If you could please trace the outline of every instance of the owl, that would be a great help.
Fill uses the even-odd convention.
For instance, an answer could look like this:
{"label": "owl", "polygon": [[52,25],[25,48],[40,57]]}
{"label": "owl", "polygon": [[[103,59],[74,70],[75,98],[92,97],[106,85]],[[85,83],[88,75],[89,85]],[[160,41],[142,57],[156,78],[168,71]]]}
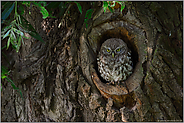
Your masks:
{"label": "owl", "polygon": [[132,73],[133,69],[133,63],[131,59],[131,52],[128,48],[126,43],[122,40],[117,38],[110,38],[103,43],[100,49],[100,51],[97,57],[98,70],[100,73],[101,77],[107,81],[109,85],[110,84],[118,84],[123,81],[127,79]]}

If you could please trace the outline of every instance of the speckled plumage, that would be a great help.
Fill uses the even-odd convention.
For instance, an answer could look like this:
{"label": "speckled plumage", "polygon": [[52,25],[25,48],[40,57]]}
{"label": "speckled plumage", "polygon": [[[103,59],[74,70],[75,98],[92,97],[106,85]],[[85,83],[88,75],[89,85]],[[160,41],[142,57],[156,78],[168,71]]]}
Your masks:
{"label": "speckled plumage", "polygon": [[111,83],[118,83],[127,79],[132,73],[133,68],[132,65],[133,64],[131,58],[131,52],[128,48],[126,44],[123,40],[116,38],[112,38],[107,40],[102,44],[102,45],[99,53],[97,59],[98,69],[100,73],[102,78]]}

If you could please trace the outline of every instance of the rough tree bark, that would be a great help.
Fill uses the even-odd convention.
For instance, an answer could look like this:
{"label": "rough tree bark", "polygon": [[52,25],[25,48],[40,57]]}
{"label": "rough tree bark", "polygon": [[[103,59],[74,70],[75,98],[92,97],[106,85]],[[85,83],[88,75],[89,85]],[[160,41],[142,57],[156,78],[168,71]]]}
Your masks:
{"label": "rough tree bark", "polygon": [[[33,7],[31,16],[28,14],[28,10],[25,11],[24,17],[32,24],[42,37],[46,43],[45,44],[32,38],[25,41],[25,45],[23,45],[19,53],[10,49],[6,51],[10,66],[6,61],[2,56],[2,65],[6,66],[11,69],[12,73],[10,77],[21,90],[23,94],[24,99],[21,98],[19,93],[14,90],[8,82],[2,81],[3,88],[1,92],[1,121],[58,121],[62,122],[67,121],[151,121],[183,121],[183,74],[182,70],[183,66],[182,52],[183,44],[183,2],[128,2],[125,8],[121,14],[117,4],[114,14],[108,11],[104,14],[100,2],[95,2],[93,15],[91,20],[89,20],[87,30],[84,21],[85,14],[81,14],[77,11],[77,6],[71,4],[67,10],[63,17],[59,17],[55,19],[51,18],[43,20],[38,10]],[[127,88],[105,84],[99,76],[96,65],[96,58],[101,44],[107,39],[112,37],[121,38],[126,42],[133,53],[134,72],[126,82]],[[92,6],[89,2],[81,2],[84,13]],[[57,27],[61,24],[60,28]]]}

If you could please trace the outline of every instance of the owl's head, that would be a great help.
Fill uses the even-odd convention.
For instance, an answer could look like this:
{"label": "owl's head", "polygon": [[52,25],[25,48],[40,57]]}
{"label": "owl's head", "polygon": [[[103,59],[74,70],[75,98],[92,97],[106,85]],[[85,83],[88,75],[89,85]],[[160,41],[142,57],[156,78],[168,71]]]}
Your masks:
{"label": "owl's head", "polygon": [[102,53],[106,56],[110,56],[110,57],[114,58],[120,55],[124,55],[127,54],[128,50],[128,48],[126,44],[123,40],[116,38],[112,38],[107,40],[102,44],[100,51]]}

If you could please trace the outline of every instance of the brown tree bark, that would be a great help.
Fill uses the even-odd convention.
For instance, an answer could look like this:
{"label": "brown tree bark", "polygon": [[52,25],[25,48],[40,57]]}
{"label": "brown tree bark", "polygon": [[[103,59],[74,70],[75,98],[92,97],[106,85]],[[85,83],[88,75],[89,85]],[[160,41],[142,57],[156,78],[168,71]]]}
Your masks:
{"label": "brown tree bark", "polygon": [[[183,51],[183,2],[127,2],[124,10],[121,12],[117,5],[113,14],[109,10],[104,14],[101,2],[95,2],[93,7],[94,11],[92,17],[88,23],[88,29],[84,23],[85,13],[92,5],[88,2],[81,2],[83,9],[83,14],[79,13],[77,6],[73,5],[69,6],[63,17],[43,19],[41,15],[37,9],[33,7],[31,16],[28,14],[28,10],[25,11],[24,17],[32,24],[42,37],[46,44],[32,38],[26,40],[19,53],[9,49],[6,53],[10,64],[7,63],[4,57],[2,57],[2,65],[9,67],[12,72],[10,77],[21,90],[23,94],[23,100],[19,93],[15,91],[7,81],[2,81],[3,88],[1,92],[1,121],[30,121],[34,122],[55,121],[59,122],[72,121],[74,122],[79,121],[106,121],[110,122],[117,121],[168,121],[179,122],[183,121]],[[124,40],[132,51],[133,56],[134,70],[133,74],[128,78],[124,85],[120,86],[108,85],[101,79],[97,70],[96,59],[101,44],[107,39],[113,37],[120,38]]]}

